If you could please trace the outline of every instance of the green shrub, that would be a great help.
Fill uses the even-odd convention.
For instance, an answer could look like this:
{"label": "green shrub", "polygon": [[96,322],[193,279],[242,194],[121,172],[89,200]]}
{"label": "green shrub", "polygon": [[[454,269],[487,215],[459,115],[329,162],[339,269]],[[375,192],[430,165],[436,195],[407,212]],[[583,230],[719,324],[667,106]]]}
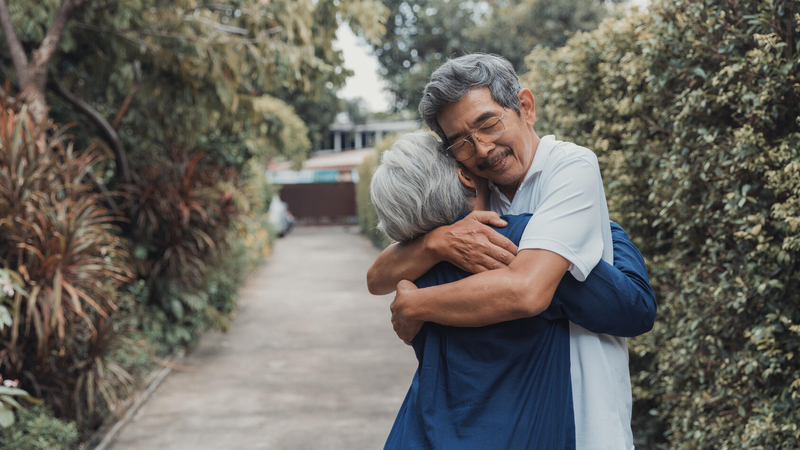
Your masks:
{"label": "green shrub", "polygon": [[236,292],[245,279],[269,254],[271,234],[267,230],[265,214],[272,191],[259,164],[247,164],[242,171],[227,170],[199,154],[193,155],[173,147],[169,160],[139,168],[136,185],[127,188],[132,201],[126,205],[133,223],[134,255],[138,275],[146,283],[137,290],[136,297],[141,309],[138,315],[138,326],[159,355],[164,356],[183,346],[193,344],[204,330],[211,329],[227,332],[235,308]]}
{"label": "green shrub", "polygon": [[356,187],[356,204],[359,221],[359,225],[362,231],[378,248],[382,249],[388,246],[392,242],[389,238],[377,228],[378,222],[378,218],[370,199],[370,184],[374,173],[380,162],[380,156],[384,151],[389,149],[398,136],[393,134],[385,136],[383,140],[376,146],[374,154],[370,155],[358,168],[359,177]]}
{"label": "green shrub", "polygon": [[67,423],[53,417],[52,413],[44,406],[36,406],[29,409],[18,411],[18,421],[11,427],[0,430],[0,448],[7,450],[70,450],[78,448],[78,433],[74,423]]}
{"label": "green shrub", "polygon": [[99,421],[99,411],[116,410],[120,398],[128,393],[133,381],[124,368],[109,359],[111,351],[120,351],[125,345],[125,298],[118,295],[120,289],[131,277],[127,247],[120,234],[115,214],[102,206],[103,195],[92,191],[90,180],[94,168],[101,159],[92,147],[79,153],[50,122],[34,125],[24,107],[19,109],[4,96],[0,100],[0,258],[0,265],[19,274],[12,298],[2,298],[3,310],[10,311],[11,326],[0,328],[0,337],[4,343],[0,358],[0,366],[5,377],[23,380],[25,390],[43,399],[61,415],[89,424]]}
{"label": "green shrub", "polygon": [[800,305],[797,294],[800,283],[800,111],[800,4],[796,1],[667,1],[650,7],[649,12],[603,23],[597,31],[575,35],[562,50],[534,50],[527,62],[532,71],[523,78],[537,98],[537,131],[580,143],[599,153],[612,218],[626,227],[646,255],[659,302],[659,317],[652,333],[631,341],[635,433],[638,448],[700,449],[749,448],[777,449],[800,448]]}

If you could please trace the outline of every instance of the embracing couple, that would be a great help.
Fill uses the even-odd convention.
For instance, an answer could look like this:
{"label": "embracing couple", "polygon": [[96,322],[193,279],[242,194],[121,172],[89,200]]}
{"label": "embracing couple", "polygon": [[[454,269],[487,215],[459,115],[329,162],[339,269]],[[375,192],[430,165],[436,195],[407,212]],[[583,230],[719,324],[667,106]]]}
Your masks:
{"label": "embracing couple", "polygon": [[629,450],[634,447],[630,424],[632,403],[626,338],[651,330],[657,309],[642,256],[622,229],[610,221],[597,159],[591,150],[547,136],[540,139],[534,130],[535,108],[533,93],[522,87],[513,67],[505,58],[475,53],[448,61],[432,74],[419,107],[423,120],[442,140],[421,132],[402,136],[384,156],[371,182],[371,197],[384,232],[395,241],[377,259],[366,276],[372,294],[397,293],[391,306],[393,327],[400,338],[412,346],[420,363],[384,449],[448,449]]}

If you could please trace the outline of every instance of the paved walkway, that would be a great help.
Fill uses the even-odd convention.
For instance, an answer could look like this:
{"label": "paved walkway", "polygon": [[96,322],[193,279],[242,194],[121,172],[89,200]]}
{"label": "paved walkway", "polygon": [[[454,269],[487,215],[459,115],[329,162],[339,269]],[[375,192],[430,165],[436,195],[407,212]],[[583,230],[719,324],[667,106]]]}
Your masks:
{"label": "paved walkway", "polygon": [[112,450],[216,450],[279,449],[284,450],[381,449],[417,366],[413,351],[393,335],[388,306],[392,296],[373,297],[366,291],[365,272],[379,252],[352,227],[297,228],[276,243],[273,254],[241,291],[238,315],[229,334],[208,333],[199,344],[180,364],[197,369],[191,372],[172,372],[116,440]]}

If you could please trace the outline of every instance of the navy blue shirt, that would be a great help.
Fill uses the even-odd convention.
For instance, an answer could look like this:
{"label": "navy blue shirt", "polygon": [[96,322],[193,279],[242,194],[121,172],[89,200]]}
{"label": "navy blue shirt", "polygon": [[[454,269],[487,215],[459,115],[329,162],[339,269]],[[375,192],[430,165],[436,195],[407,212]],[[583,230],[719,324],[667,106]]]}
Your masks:
{"label": "navy blue shirt", "polygon": [[[425,323],[412,345],[420,363],[384,449],[575,449],[575,434],[570,371],[568,319],[594,332],[625,336],[641,334],[651,329],[655,314],[655,299],[648,282],[643,259],[622,229],[612,222],[616,268],[602,261],[582,284],[567,273],[558,288],[548,310],[538,316],[477,328],[462,328]],[[414,282],[420,288],[457,281],[471,275],[444,261]],[[509,226],[495,229],[513,242],[518,243],[531,214],[504,217]]]}

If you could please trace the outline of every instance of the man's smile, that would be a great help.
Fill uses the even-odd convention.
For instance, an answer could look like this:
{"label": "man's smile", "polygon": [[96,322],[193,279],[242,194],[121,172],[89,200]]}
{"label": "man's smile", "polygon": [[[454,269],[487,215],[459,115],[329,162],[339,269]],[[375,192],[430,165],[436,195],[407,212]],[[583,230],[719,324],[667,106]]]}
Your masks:
{"label": "man's smile", "polygon": [[505,168],[505,164],[508,157],[513,155],[513,151],[509,148],[503,150],[499,150],[495,152],[488,158],[481,163],[477,164],[477,168],[483,171],[489,171],[496,172],[501,171]]}

